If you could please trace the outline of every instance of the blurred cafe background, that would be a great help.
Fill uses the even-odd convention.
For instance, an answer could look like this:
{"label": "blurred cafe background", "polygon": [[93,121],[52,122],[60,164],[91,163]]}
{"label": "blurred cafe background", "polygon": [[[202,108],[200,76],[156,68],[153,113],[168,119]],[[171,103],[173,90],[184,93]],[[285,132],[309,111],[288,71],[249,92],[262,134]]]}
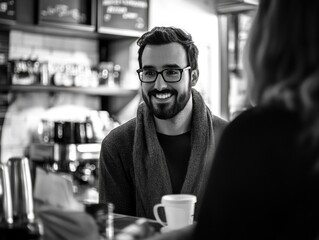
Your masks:
{"label": "blurred cafe background", "polygon": [[[258,0],[76,0],[0,0],[0,162],[4,163],[15,156],[29,158],[32,175],[36,166],[51,172],[70,175],[74,185],[73,192],[80,192],[81,187],[92,190],[89,195],[81,196],[89,201],[97,201],[97,170],[100,144],[103,138],[114,128],[134,117],[141,98],[139,92],[140,83],[136,74],[138,68],[136,40],[144,32],[156,26],[173,26],[182,28],[191,33],[196,44],[199,48],[199,64],[200,78],[196,87],[204,97],[207,104],[215,114],[230,120],[249,105],[246,94],[247,83],[241,58],[244,45],[252,17],[258,5]],[[0,186],[0,197],[3,192]]]}

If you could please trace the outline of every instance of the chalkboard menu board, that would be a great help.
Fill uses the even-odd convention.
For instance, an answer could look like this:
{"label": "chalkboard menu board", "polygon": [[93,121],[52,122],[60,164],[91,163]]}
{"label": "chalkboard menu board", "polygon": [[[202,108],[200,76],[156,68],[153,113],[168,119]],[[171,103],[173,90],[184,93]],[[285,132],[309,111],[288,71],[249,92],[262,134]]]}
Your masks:
{"label": "chalkboard menu board", "polygon": [[149,0],[99,0],[98,5],[98,31],[101,32],[117,34],[124,35],[134,35],[139,36],[143,32],[148,31],[148,18]]}
{"label": "chalkboard menu board", "polygon": [[95,29],[95,25],[96,5],[95,0],[39,0],[39,13],[38,15],[39,23],[49,23],[57,25],[59,24],[66,27],[79,26],[89,26]]}
{"label": "chalkboard menu board", "polygon": [[0,22],[3,21],[12,21],[16,20],[16,1],[12,0],[0,0]]}

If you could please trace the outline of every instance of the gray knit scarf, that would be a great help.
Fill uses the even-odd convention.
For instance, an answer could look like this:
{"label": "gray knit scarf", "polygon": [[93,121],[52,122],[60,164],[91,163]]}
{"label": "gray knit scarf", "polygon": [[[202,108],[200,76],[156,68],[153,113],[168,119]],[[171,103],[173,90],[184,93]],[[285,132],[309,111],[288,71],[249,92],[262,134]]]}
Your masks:
{"label": "gray knit scarf", "polygon": [[[143,101],[139,106],[137,112],[137,124],[135,132],[133,156],[134,171],[136,186],[136,214],[141,217],[154,218],[153,211],[153,206],[161,201],[161,197],[166,194],[172,194],[172,188],[170,180],[168,168],[166,164],[165,156],[157,138],[156,130],[153,116]],[[193,110],[191,132],[191,144],[192,148],[188,167],[185,180],[181,189],[181,193],[193,194],[197,196],[198,200],[196,206],[195,218],[196,220],[204,188],[207,178],[207,173],[210,168],[210,165],[213,158],[214,145],[213,122],[213,118],[211,112],[205,104],[200,94],[194,89],[192,89],[193,106]]]}

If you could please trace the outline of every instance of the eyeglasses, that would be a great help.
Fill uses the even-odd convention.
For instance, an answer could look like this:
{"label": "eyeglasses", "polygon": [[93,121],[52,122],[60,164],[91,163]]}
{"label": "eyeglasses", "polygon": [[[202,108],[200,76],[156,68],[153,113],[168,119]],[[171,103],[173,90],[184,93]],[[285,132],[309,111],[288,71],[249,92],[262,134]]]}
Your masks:
{"label": "eyeglasses", "polygon": [[192,67],[188,66],[182,69],[176,69],[172,68],[168,69],[165,69],[159,72],[153,69],[138,69],[137,71],[140,81],[144,83],[151,83],[155,82],[159,74],[161,75],[165,82],[173,83],[177,82],[181,80],[183,71],[191,69],[191,68]]}

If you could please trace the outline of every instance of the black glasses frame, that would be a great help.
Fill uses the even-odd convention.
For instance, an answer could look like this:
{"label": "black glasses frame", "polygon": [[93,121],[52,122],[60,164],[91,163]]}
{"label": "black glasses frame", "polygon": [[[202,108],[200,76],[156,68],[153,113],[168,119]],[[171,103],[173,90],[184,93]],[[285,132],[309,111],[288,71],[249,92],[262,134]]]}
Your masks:
{"label": "black glasses frame", "polygon": [[[182,77],[183,72],[186,70],[188,70],[192,68],[189,66],[186,67],[181,69],[177,69],[171,68],[161,70],[163,71],[158,71],[154,70],[155,73],[156,71],[156,75],[154,80],[152,81],[143,81],[141,73],[145,70],[143,69],[137,69],[136,71],[138,74],[139,80],[144,83],[154,83],[157,79],[158,75],[160,74],[165,82],[170,83],[175,83],[180,81]],[[179,80],[173,81],[167,81],[163,75],[163,72],[167,70],[173,70],[180,71],[180,76]]]}

